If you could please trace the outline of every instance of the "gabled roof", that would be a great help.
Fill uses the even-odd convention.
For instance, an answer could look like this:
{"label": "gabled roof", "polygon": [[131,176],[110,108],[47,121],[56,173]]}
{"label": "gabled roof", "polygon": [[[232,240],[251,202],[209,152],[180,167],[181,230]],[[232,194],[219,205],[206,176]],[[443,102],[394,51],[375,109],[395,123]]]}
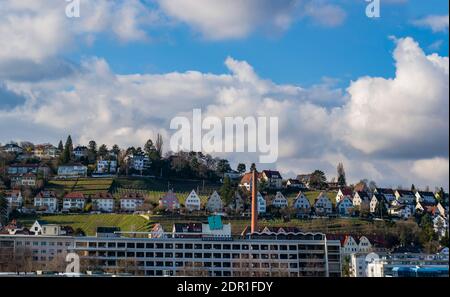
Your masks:
{"label": "gabled roof", "polygon": [[400,196],[414,196],[414,193],[412,191],[408,190],[403,190],[400,189],[396,190]]}
{"label": "gabled roof", "polygon": [[417,192],[421,197],[428,196],[432,196],[434,199],[435,195],[433,192],[427,191],[417,191]]}
{"label": "gabled roof", "polygon": [[289,184],[299,185],[304,184],[297,179],[288,179],[287,182],[291,183]]}
{"label": "gabled roof", "polygon": [[386,200],[385,199],[385,198],[383,194],[375,193],[374,193],[372,197],[372,199],[375,198],[378,202]]}
{"label": "gabled roof", "polygon": [[376,188],[376,192],[380,194],[387,195],[394,195],[394,191],[392,189],[386,188]]}
{"label": "gabled roof", "polygon": [[64,199],[84,199],[86,198],[84,194],[80,192],[73,192],[66,194],[64,197]]}
{"label": "gabled roof", "polygon": [[57,198],[55,192],[51,191],[47,191],[43,190],[45,191],[41,191],[34,197],[37,198],[55,198],[55,199]]}
{"label": "gabled roof", "polygon": [[370,198],[368,193],[364,191],[357,191],[358,194],[361,199],[369,200]]}
{"label": "gabled roof", "polygon": [[[245,173],[241,179],[240,184],[250,184],[252,179],[252,174],[250,171],[249,173]],[[258,179],[261,178],[261,174],[263,174],[258,172],[256,174]]]}
{"label": "gabled roof", "polygon": [[114,199],[112,195],[110,193],[106,192],[101,192],[91,195],[91,199]]}
{"label": "gabled roof", "polygon": [[351,188],[345,187],[346,188],[341,188],[339,189],[342,193],[344,196],[352,196],[353,194],[353,192]]}
{"label": "gabled roof", "polygon": [[136,200],[136,199],[140,200],[144,200],[143,195],[139,193],[135,192],[127,192],[129,193],[122,194],[122,196],[120,198],[121,200],[126,199],[131,199]]}
{"label": "gabled roof", "polygon": [[277,178],[282,179],[281,174],[280,175],[279,171],[271,170],[263,170],[262,173],[269,178]]}

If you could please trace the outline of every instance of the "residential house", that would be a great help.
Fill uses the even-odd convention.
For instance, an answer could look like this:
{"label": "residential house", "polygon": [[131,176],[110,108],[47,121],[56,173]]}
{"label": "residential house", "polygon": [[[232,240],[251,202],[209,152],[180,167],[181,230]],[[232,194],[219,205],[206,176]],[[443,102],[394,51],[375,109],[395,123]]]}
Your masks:
{"label": "residential house", "polygon": [[137,154],[133,155],[129,155],[127,158],[127,163],[129,167],[137,171],[141,171],[149,169],[151,164],[149,157],[146,155],[142,155]]}
{"label": "residential house", "polygon": [[232,201],[231,202],[229,206],[230,209],[237,213],[239,213],[243,212],[245,208],[245,204],[244,200],[239,193],[239,192],[236,191]]}
{"label": "residential house", "polygon": [[117,171],[117,161],[115,160],[100,160],[98,161],[97,162],[97,168],[96,172],[102,174],[115,174]]}
{"label": "residential house", "polygon": [[423,191],[416,191],[415,195],[416,197],[416,201],[417,203],[422,202],[426,203],[424,204],[429,204],[436,205],[437,201],[436,202],[435,194],[431,192]]}
{"label": "residential house", "polygon": [[347,256],[353,254],[359,254],[363,253],[367,254],[373,251],[373,246],[370,240],[365,236],[360,236],[360,237],[349,235],[345,235],[341,241],[341,252],[342,256]]}
{"label": "residential house", "polygon": [[219,212],[223,211],[223,203],[221,198],[217,191],[214,191],[212,195],[209,198],[206,204],[206,209],[210,212]]}
{"label": "residential house", "polygon": [[312,175],[313,174],[299,174],[296,179],[300,181],[302,183],[309,189],[310,180]]}
{"label": "residential house", "polygon": [[395,200],[396,200],[395,192],[391,189],[387,188],[376,188],[374,191],[374,193],[383,195],[386,201],[390,204]]}
{"label": "residential house", "polygon": [[408,190],[403,190],[399,189],[394,192],[395,194],[396,200],[401,204],[415,205],[416,200],[416,196],[415,195],[412,191]]}
{"label": "residential house", "polygon": [[34,233],[35,236],[39,235],[46,236],[56,236],[65,235],[65,233],[61,226],[56,224],[51,224],[45,221],[40,220],[36,220],[33,224],[30,229],[30,232]]}
{"label": "residential house", "polygon": [[73,192],[66,194],[63,199],[63,211],[82,210],[84,210],[86,199],[85,195],[83,193],[79,192]]}
{"label": "residential house", "polygon": [[83,165],[67,165],[63,166],[59,166],[58,169],[58,177],[63,178],[71,178],[86,177],[87,175],[87,167]]}
{"label": "residential house", "polygon": [[180,204],[178,199],[176,195],[174,194],[172,190],[169,190],[164,196],[159,199],[159,206],[165,209],[170,210],[175,210],[180,208]]}
{"label": "residential house", "polygon": [[348,216],[352,215],[354,211],[354,207],[352,199],[348,196],[343,196],[343,199],[342,197],[338,203],[337,201],[336,207],[337,211],[340,216]]}
{"label": "residential house", "polygon": [[359,239],[359,253],[368,253],[372,252],[373,247],[372,244],[369,239],[365,236],[361,236]]}
{"label": "residential house", "polygon": [[415,212],[425,214],[423,213],[427,213],[433,216],[437,215],[438,214],[438,210],[437,206],[432,204],[428,204],[424,202],[419,202],[416,204],[415,211]]}
{"label": "residential house", "polygon": [[56,147],[51,144],[37,144],[39,145],[35,145],[33,153],[34,153],[34,156],[40,159],[49,159],[56,158],[58,157],[60,152],[59,151]]}
{"label": "residential house", "polygon": [[438,203],[437,205],[437,209],[440,215],[444,217],[448,218],[448,206],[445,207],[442,203]]}
{"label": "residential house", "polygon": [[[143,205],[145,200],[142,194],[133,192],[134,193],[129,193],[123,194],[120,198],[120,209],[123,211],[132,212],[137,211],[139,207]],[[179,208],[179,203],[178,206]]]}
{"label": "residential house", "polygon": [[17,209],[22,207],[23,203],[23,198],[20,190],[13,190],[6,192],[5,198],[8,204],[8,209]]}
{"label": "residential house", "polygon": [[434,217],[433,222],[434,231],[438,234],[439,238],[441,238],[445,236],[449,229],[448,220],[441,216],[442,215],[438,215]]}
{"label": "residential house", "polygon": [[104,193],[100,192],[93,195],[91,197],[92,202],[93,206],[93,210],[98,211],[110,213],[114,211],[114,200],[113,196],[109,193]]}
{"label": "residential house", "polygon": [[187,210],[192,211],[199,211],[201,208],[201,200],[200,198],[195,191],[196,190],[192,190],[190,194],[188,196],[185,201],[185,206]]}
{"label": "residential house", "polygon": [[89,151],[87,147],[85,146],[78,146],[73,149],[73,154],[77,160],[78,159],[89,157],[88,156],[88,151]]}
{"label": "residential house", "polygon": [[333,207],[331,200],[329,199],[325,193],[321,192],[317,198],[315,199],[314,208],[315,214],[318,216],[326,216],[331,215],[333,211],[332,207]]}
{"label": "residential house", "polygon": [[311,212],[311,205],[309,201],[305,195],[300,191],[296,197],[293,203],[293,207],[296,209],[298,214],[305,215],[309,215]]}
{"label": "residential house", "polygon": [[359,244],[357,241],[357,239],[350,235],[346,235],[348,236],[345,236],[343,241],[341,241],[341,254],[344,256],[349,255],[354,253],[358,253],[359,249]]}
{"label": "residential house", "polygon": [[261,178],[260,176],[261,181],[264,181],[269,189],[281,189],[282,187],[282,177],[279,171],[269,170],[263,170],[261,173]]}
{"label": "residential house", "polygon": [[307,188],[305,184],[301,182],[297,179],[288,179],[286,183],[286,187],[288,188],[302,190],[307,190]]}
{"label": "residential house", "polygon": [[43,164],[13,164],[9,166],[8,167],[8,175],[21,175],[30,173],[37,174],[42,174],[45,179],[49,175],[51,170],[50,169],[47,165]]}
{"label": "residential house", "polygon": [[58,200],[54,191],[41,191],[35,196],[34,201],[34,207],[38,210],[42,210],[45,212],[49,213],[53,213],[57,212],[58,208]]}
{"label": "residential house", "polygon": [[336,198],[336,203],[339,203],[342,199],[346,197],[352,199],[353,193],[352,189],[350,188],[346,188],[346,187],[344,188],[340,188],[337,193]]}
{"label": "residential house", "polygon": [[275,207],[280,208],[284,208],[288,207],[288,201],[281,192],[277,192],[276,195],[272,201],[272,205]]}
{"label": "residential house", "polygon": [[20,154],[24,152],[23,148],[18,145],[14,143],[9,143],[0,148],[2,152],[3,151],[9,153],[13,153]]}
{"label": "residential house", "polygon": [[259,191],[257,194],[257,208],[258,214],[262,214],[266,213],[267,205],[267,203],[265,199],[261,194]]}
{"label": "residential house", "polygon": [[243,175],[239,172],[234,170],[230,170],[230,171],[224,173],[223,178],[223,179],[228,178],[231,180],[239,180],[242,176]]}
{"label": "residential house", "polygon": [[[247,191],[249,191],[251,190],[252,180],[252,174],[250,171],[249,173],[245,173],[241,179],[239,186],[242,187],[246,188]],[[256,173],[258,180],[260,180],[262,174],[260,173]]]}
{"label": "residential house", "polygon": [[31,173],[28,173],[24,174],[14,175],[10,176],[11,183],[11,187],[15,188],[18,187],[24,186],[25,187],[36,187],[37,182],[37,178],[36,174]]}
{"label": "residential house", "polygon": [[353,204],[355,208],[360,210],[362,211],[366,210],[369,211],[370,209],[370,198],[368,193],[364,191],[356,191],[353,197]]}
{"label": "residential house", "polygon": [[[375,192],[372,196],[372,198],[370,201],[370,212],[373,213],[377,212],[377,209],[380,204],[380,203],[384,203],[386,213],[389,207],[389,203],[386,200],[384,195],[376,193]],[[377,215],[379,214],[374,214]]]}
{"label": "residential house", "polygon": [[400,218],[406,219],[410,218],[413,214],[410,207],[405,206],[407,205],[402,205],[398,204],[400,205],[393,206],[388,209],[388,211],[389,215],[394,216]]}

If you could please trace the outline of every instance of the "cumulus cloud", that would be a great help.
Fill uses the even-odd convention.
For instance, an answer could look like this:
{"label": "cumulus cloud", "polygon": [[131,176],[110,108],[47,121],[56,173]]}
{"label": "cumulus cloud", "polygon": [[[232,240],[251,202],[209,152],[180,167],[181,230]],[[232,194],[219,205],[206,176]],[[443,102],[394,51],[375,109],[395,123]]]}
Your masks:
{"label": "cumulus cloud", "polygon": [[[283,85],[260,77],[249,63],[228,57],[225,61],[228,73],[212,74],[193,71],[156,74],[139,74],[121,75],[113,72],[103,58],[88,58],[71,70],[70,74],[45,80],[32,80],[4,79],[0,92],[8,97],[8,103],[0,106],[0,127],[9,127],[1,130],[0,141],[16,140],[49,141],[56,142],[70,133],[76,143],[86,143],[91,139],[110,145],[117,143],[123,147],[142,145],[147,138],[154,138],[157,132],[162,134],[167,145],[172,131],[168,129],[172,117],[191,114],[193,108],[201,108],[204,116],[279,116],[279,162],[271,165],[285,173],[309,172],[318,168],[325,170],[332,178],[337,162],[344,161],[350,182],[366,177],[391,186],[407,182],[417,184],[444,183],[449,172],[442,169],[448,163],[448,58],[435,55],[426,56],[414,39],[398,39],[394,57],[397,69],[395,77],[390,79],[363,77],[351,83],[347,91],[335,87],[333,79],[326,79],[320,84],[307,88],[295,85]],[[256,157],[251,154],[229,154],[224,156],[233,161],[254,162]],[[433,166],[441,169],[430,173]],[[439,160],[430,162],[416,160]]]}
{"label": "cumulus cloud", "polygon": [[389,79],[378,77],[363,77],[351,83],[348,89],[349,101],[345,106],[334,111],[334,116],[338,122],[336,134],[343,138],[349,145],[367,154],[372,154],[386,157],[407,158],[423,158],[433,156],[448,156],[449,127],[448,129],[449,109],[449,62],[448,57],[441,57],[435,54],[427,56],[415,41],[411,38],[397,39],[397,47],[394,53],[394,58],[396,62],[396,74],[394,78]]}
{"label": "cumulus cloud", "polygon": [[189,25],[208,39],[216,40],[227,39],[242,38],[259,29],[274,31],[283,31],[289,28],[292,23],[302,17],[309,16],[319,23],[328,26],[336,26],[342,23],[345,18],[345,11],[338,6],[327,1],[293,0],[280,0],[276,1],[268,0],[249,0],[245,1],[235,0],[221,1],[223,0],[157,0],[162,10],[168,15],[173,18]]}
{"label": "cumulus cloud", "polygon": [[413,24],[420,27],[424,27],[429,28],[434,32],[448,32],[449,24],[449,16],[448,14],[446,15],[430,15],[423,18],[419,19],[413,21]]}
{"label": "cumulus cloud", "polygon": [[0,9],[0,60],[30,60],[37,63],[60,54],[76,47],[75,41],[79,38],[87,38],[86,42],[91,42],[97,33],[112,32],[113,36],[124,42],[129,41],[144,40],[148,37],[142,27],[158,22],[159,14],[142,4],[139,0],[95,1],[81,1],[80,12],[80,18],[68,18],[65,13],[67,2],[59,0],[3,0]]}

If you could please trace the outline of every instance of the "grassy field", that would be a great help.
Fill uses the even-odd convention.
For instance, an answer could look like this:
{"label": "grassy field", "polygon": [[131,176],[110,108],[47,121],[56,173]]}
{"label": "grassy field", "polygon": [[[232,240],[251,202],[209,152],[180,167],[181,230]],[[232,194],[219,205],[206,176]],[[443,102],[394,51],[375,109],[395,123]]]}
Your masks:
{"label": "grassy field", "polygon": [[[101,226],[114,227],[118,227],[123,231],[140,231],[144,232],[149,231],[154,224],[160,223],[166,232],[170,232],[174,223],[179,222],[207,222],[207,216],[189,217],[172,217],[168,215],[164,216],[150,216],[148,220],[138,215],[120,214],[80,214],[78,215],[48,215],[36,217],[30,217],[19,219],[20,222],[26,226],[31,226],[35,219],[40,219],[52,223],[63,225],[68,225],[75,229],[80,228],[88,235],[95,235],[96,228]],[[269,226],[281,226],[297,227],[306,232],[323,232],[328,234],[343,233],[362,233],[369,234],[381,230],[386,227],[385,222],[379,221],[372,222],[356,218],[333,218],[331,219],[322,219],[302,220],[296,219],[286,222],[280,219],[270,220],[260,219],[259,224],[260,227]],[[251,223],[249,218],[230,219],[224,218],[224,223],[232,223],[232,234],[241,234],[245,227]]]}
{"label": "grassy field", "polygon": [[144,218],[138,215],[118,214],[79,214],[75,215],[48,215],[36,217],[30,217],[19,220],[23,225],[30,227],[34,220],[39,219],[47,222],[66,226],[67,225],[75,229],[80,228],[88,235],[95,235],[96,228],[101,226],[108,227],[119,227],[123,231],[149,231],[149,222]]}
{"label": "grassy field", "polygon": [[[315,199],[319,196],[320,192],[321,191],[305,191],[304,194],[310,202],[312,206],[314,203]],[[335,206],[336,200],[335,201],[336,193],[334,192],[326,192],[327,197],[330,199],[333,204],[333,206]],[[285,197],[289,200],[289,205],[292,205],[295,198],[296,198],[297,194],[291,194]]]}

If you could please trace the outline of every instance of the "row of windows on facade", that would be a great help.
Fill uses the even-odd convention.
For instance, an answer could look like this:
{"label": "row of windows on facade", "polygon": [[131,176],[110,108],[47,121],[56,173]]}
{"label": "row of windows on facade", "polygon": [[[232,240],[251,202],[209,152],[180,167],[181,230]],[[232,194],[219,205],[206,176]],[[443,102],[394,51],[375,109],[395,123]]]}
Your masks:
{"label": "row of windows on facade", "polygon": [[[279,245],[257,244],[252,245],[246,244],[193,244],[151,243],[135,243],[131,242],[127,243],[123,242],[76,242],[76,247],[103,248],[118,248],[141,249],[193,249],[200,250],[198,249],[230,250],[283,250],[324,250],[326,246],[322,245],[307,244],[291,245]],[[338,250],[340,247],[330,246],[329,245],[328,250]]]}

